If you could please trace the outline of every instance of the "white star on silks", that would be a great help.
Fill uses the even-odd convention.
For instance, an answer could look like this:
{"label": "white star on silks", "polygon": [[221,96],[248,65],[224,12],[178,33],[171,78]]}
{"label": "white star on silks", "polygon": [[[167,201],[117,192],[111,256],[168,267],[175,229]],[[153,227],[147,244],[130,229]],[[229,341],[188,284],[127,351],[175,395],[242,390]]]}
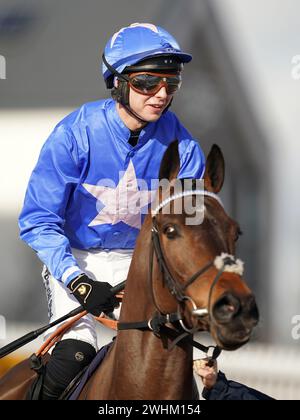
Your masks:
{"label": "white star on silks", "polygon": [[124,174],[116,188],[106,186],[86,184],[87,183],[82,184],[85,189],[104,205],[96,216],[89,224],[89,226],[94,226],[104,224],[110,224],[114,225],[120,222],[123,222],[128,225],[140,229],[141,227],[141,210],[150,203],[151,203],[156,191],[150,190],[139,190],[134,167],[131,160]]}

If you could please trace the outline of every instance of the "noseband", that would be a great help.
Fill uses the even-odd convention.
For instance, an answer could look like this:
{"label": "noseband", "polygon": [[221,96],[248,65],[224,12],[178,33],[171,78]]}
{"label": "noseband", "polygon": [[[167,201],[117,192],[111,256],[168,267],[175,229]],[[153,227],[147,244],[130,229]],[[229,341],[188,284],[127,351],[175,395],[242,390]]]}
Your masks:
{"label": "noseband", "polygon": [[[193,308],[192,311],[192,316],[201,317],[208,315],[211,320],[211,299],[213,290],[223,272],[228,271],[241,275],[243,274],[243,261],[236,259],[233,255],[222,253],[221,256],[217,256],[214,260],[209,262],[194,274],[184,283],[180,283],[174,279],[166,262],[159,237],[159,232],[156,220],[156,216],[162,208],[172,201],[189,196],[194,195],[208,196],[214,199],[223,207],[223,204],[220,198],[214,193],[204,190],[189,190],[170,196],[159,204],[152,213],[152,244],[150,252],[149,276],[152,289],[153,255],[155,253],[161,273],[162,273],[164,283],[167,287],[171,294],[175,297],[178,302],[182,303],[186,301],[190,302]],[[184,294],[185,290],[211,268],[215,266],[218,270],[210,288],[207,308],[198,308],[192,298]],[[194,332],[194,329],[190,329],[184,325],[184,321],[181,319],[179,321],[183,329],[190,333]],[[153,299],[155,303],[154,295],[152,290]],[[156,304],[157,309],[159,309]]]}

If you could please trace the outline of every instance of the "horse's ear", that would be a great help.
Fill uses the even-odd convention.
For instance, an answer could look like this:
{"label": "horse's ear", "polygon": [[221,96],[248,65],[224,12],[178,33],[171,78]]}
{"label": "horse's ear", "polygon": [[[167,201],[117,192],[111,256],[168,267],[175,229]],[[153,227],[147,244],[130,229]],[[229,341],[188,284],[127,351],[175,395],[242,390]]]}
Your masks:
{"label": "horse's ear", "polygon": [[180,162],[178,148],[178,140],[176,140],[171,143],[164,154],[163,158],[161,162],[159,174],[159,180],[164,179],[166,179],[171,180],[176,178],[178,174],[180,167]]}
{"label": "horse's ear", "polygon": [[206,163],[206,168],[204,176],[204,181],[205,189],[212,192],[217,193],[220,191],[223,185],[225,174],[225,163],[222,151],[218,146],[214,144],[211,149],[208,155]]}

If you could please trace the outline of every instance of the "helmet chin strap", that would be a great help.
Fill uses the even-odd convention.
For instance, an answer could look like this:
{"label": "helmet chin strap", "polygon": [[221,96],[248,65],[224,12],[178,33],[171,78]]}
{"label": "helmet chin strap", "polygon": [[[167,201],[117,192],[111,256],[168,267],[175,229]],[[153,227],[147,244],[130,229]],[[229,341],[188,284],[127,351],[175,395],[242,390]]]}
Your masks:
{"label": "helmet chin strap", "polygon": [[144,125],[148,123],[150,121],[147,121],[142,118],[135,112],[131,109],[130,104],[126,105],[124,103],[120,102],[121,104],[126,110],[129,114],[140,122],[144,124]]}
{"label": "helmet chin strap", "polygon": [[[140,122],[144,124],[145,124],[149,123],[131,109],[129,104],[125,103],[123,96],[124,95],[118,95],[117,102],[118,102],[126,109],[129,114],[135,118]],[[128,83],[128,77],[120,73],[109,64],[105,57],[104,52],[102,55],[102,59],[105,65],[112,74],[116,77],[123,83]],[[129,103],[129,99],[128,97],[128,101]]]}
{"label": "helmet chin strap", "polygon": [[[148,124],[150,122],[148,121],[143,119],[135,112],[131,109],[130,104],[126,105],[124,103],[120,102],[122,106],[126,109],[128,113],[139,121],[144,124]],[[164,110],[163,113],[165,113],[169,108],[170,107],[173,100],[173,98],[172,98],[167,106]]]}

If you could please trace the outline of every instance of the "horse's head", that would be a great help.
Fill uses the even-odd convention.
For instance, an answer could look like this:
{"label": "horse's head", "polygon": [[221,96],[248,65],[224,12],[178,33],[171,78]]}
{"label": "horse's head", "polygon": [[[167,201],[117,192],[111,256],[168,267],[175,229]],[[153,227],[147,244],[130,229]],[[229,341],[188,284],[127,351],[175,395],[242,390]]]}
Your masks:
{"label": "horse's head", "polygon": [[[183,316],[183,325],[192,331],[201,330],[209,330],[219,347],[229,350],[236,349],[248,341],[253,328],[258,323],[258,312],[254,296],[243,280],[243,263],[235,258],[235,245],[240,233],[239,225],[227,215],[217,194],[221,190],[224,179],[224,159],[220,148],[214,145],[208,155],[203,189],[185,190],[176,196],[172,192],[160,191],[159,204],[153,211],[153,243],[157,257],[154,268],[164,280],[153,284],[153,291],[155,302],[162,312],[167,313],[173,312],[178,303]],[[160,179],[175,181],[179,168],[178,143],[174,142],[168,149],[163,159],[160,172]],[[196,204],[196,198],[202,196],[203,200],[202,210],[195,205],[195,216],[202,211],[203,221],[197,224],[186,224],[192,215],[186,213],[183,201],[188,197]],[[176,205],[181,201],[182,212],[175,211]],[[170,212],[163,211],[168,205]],[[160,264],[156,261],[160,259]]]}

